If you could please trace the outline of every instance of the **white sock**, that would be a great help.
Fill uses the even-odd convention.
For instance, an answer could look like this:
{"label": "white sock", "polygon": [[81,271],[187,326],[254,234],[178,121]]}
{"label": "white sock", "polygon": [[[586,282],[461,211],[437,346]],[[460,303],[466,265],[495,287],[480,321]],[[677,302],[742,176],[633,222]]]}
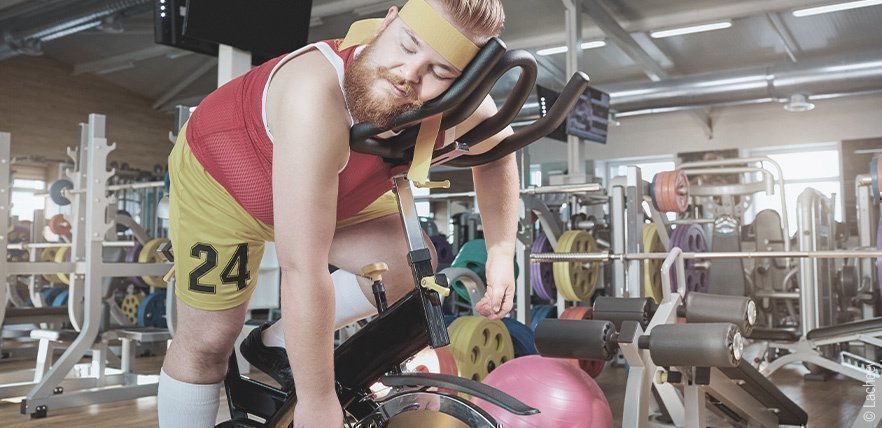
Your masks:
{"label": "white sock", "polygon": [[157,405],[160,428],[211,428],[215,426],[219,405],[219,395],[223,382],[212,384],[190,384],[174,379],[161,369],[158,388]]}
{"label": "white sock", "polygon": [[[372,301],[367,299],[360,286],[356,275],[343,270],[337,270],[331,274],[333,284],[335,292],[335,330],[367,317],[377,314],[377,310]],[[265,346],[274,347],[284,347],[285,343],[281,320],[262,331],[262,341]]]}

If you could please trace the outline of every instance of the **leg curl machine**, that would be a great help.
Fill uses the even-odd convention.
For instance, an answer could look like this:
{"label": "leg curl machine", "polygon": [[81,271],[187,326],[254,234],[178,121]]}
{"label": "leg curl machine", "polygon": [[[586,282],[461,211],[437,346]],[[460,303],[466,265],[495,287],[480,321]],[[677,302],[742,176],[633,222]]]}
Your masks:
{"label": "leg curl machine", "polygon": [[[432,388],[461,392],[480,398],[520,415],[534,414],[538,411],[502,392],[469,379],[437,374],[401,373],[400,365],[427,346],[435,348],[449,345],[449,337],[442,317],[440,295],[449,293],[445,276],[433,272],[429,251],[423,241],[409,181],[403,175],[392,178],[409,247],[408,258],[416,288],[387,309],[384,287],[377,268],[371,268],[375,280],[373,287],[379,315],[338,347],[334,354],[337,394],[348,420],[358,427],[383,427],[392,417],[406,412],[425,409],[447,414],[473,427],[498,427],[493,417],[467,400]],[[454,143],[433,153],[433,164],[445,164],[457,167],[469,167],[490,162],[512,153],[546,135],[558,126],[587,87],[588,79],[582,72],[574,75],[547,116],[520,130],[489,151],[479,155],[459,157],[468,152],[468,147],[497,133],[511,122],[529,95],[536,78],[536,60],[525,51],[507,51],[500,40],[492,39],[483,49],[446,93],[417,111],[407,112],[397,118],[389,129],[399,129],[415,124],[429,116],[444,113],[441,129],[448,129],[468,117],[487,95],[495,82],[509,69],[519,67],[523,70],[511,95],[496,115],[486,120]],[[234,351],[225,384],[232,419],[219,425],[224,427],[289,426],[296,404],[296,390],[288,393],[239,375]],[[372,137],[387,130],[364,123],[352,126],[350,144],[352,150],[382,156],[394,164],[410,161],[418,129],[412,126],[391,139],[379,141]],[[389,394],[379,400],[368,389],[378,381],[390,388]],[[259,423],[251,416],[266,420]]]}
{"label": "leg curl machine", "polygon": [[[651,397],[656,399],[675,426],[708,427],[708,411],[738,426],[776,427],[780,425],[807,425],[807,414],[746,361],[742,359],[743,336],[750,333],[756,323],[756,307],[747,297],[713,295],[693,292],[686,295],[683,257],[679,248],[674,248],[662,266],[664,301],[653,311],[651,300],[644,298],[598,298],[594,305],[594,320],[542,320],[536,331],[536,344],[540,354],[549,357],[610,360],[621,350],[630,366],[625,401],[629,407],[623,414],[623,427],[663,426],[650,418]],[[670,270],[676,262],[679,290],[671,293]],[[682,384],[683,395],[672,389],[672,384]],[[685,317],[688,324],[677,324],[677,317]]]}

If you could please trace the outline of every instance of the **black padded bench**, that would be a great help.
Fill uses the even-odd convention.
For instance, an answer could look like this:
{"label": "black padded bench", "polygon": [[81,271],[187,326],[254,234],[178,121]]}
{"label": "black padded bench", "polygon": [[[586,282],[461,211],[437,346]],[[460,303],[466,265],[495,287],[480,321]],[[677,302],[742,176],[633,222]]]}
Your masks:
{"label": "black padded bench", "polygon": [[802,408],[787,397],[779,388],[747,362],[742,360],[737,367],[726,368],[722,367],[718,369],[731,379],[741,381],[740,387],[769,409],[775,409],[780,424],[785,425],[805,426],[809,417]]}
{"label": "black padded bench", "polygon": [[807,333],[808,340],[817,340],[844,335],[855,334],[872,331],[882,331],[882,317],[872,319],[855,321],[827,327],[823,327],[812,330]]}

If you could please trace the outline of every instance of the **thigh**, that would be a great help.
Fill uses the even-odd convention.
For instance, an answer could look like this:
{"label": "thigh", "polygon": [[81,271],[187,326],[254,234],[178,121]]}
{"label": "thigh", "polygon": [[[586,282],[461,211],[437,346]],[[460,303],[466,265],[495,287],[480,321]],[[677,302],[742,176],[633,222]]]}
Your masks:
{"label": "thigh", "polygon": [[[331,248],[329,262],[335,266],[358,275],[362,267],[370,263],[385,262],[390,269],[383,277],[387,292],[387,297],[390,302],[396,301],[414,287],[413,277],[407,259],[408,247],[399,215],[389,215],[343,228],[336,231]],[[434,268],[436,258],[434,248],[425,233],[424,240],[432,255]],[[369,280],[359,278],[366,293],[370,296]]]}
{"label": "thigh", "polygon": [[175,253],[176,296],[190,307],[208,311],[230,309],[248,301],[256,285],[260,261],[263,255],[265,239],[272,238],[271,229],[248,214],[217,181],[210,176],[192,154],[186,141],[179,141],[175,146],[169,159],[171,184],[170,207],[170,236]]}

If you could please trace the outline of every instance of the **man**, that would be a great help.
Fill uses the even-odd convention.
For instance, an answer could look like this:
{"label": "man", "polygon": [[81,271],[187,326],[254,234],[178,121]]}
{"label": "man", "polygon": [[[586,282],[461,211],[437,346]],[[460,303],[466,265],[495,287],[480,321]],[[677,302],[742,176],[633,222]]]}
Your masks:
{"label": "man", "polygon": [[[394,201],[389,199],[391,167],[380,158],[348,151],[348,131],[353,122],[371,122],[384,127],[396,115],[443,94],[485,41],[501,32],[504,16],[500,0],[412,0],[400,10],[394,7],[365,35],[356,34],[366,27],[354,25],[346,39],[316,43],[256,68],[216,90],[204,100],[183,129],[169,159],[171,179],[170,231],[176,253],[178,313],[176,336],[166,356],[160,378],[158,401],[160,426],[213,427],[219,405],[219,393],[234,341],[241,328],[256,279],[264,241],[275,240],[282,273],[281,298],[282,320],[252,336],[245,354],[286,386],[288,373],[293,373],[298,399],[294,427],[340,427],[342,412],[333,387],[333,330],[375,312],[369,281],[351,274],[367,264],[383,260],[391,270],[383,277],[391,304],[414,286],[406,258],[406,246]],[[488,243],[487,294],[475,307],[488,318],[499,319],[511,310],[514,288],[513,259],[517,217],[517,169],[512,156],[472,169]],[[454,133],[459,137],[496,111],[489,97]],[[485,152],[511,133],[509,128],[472,148],[475,153]],[[330,264],[342,268],[331,277],[326,267]],[[279,357],[268,361],[275,350]]]}

